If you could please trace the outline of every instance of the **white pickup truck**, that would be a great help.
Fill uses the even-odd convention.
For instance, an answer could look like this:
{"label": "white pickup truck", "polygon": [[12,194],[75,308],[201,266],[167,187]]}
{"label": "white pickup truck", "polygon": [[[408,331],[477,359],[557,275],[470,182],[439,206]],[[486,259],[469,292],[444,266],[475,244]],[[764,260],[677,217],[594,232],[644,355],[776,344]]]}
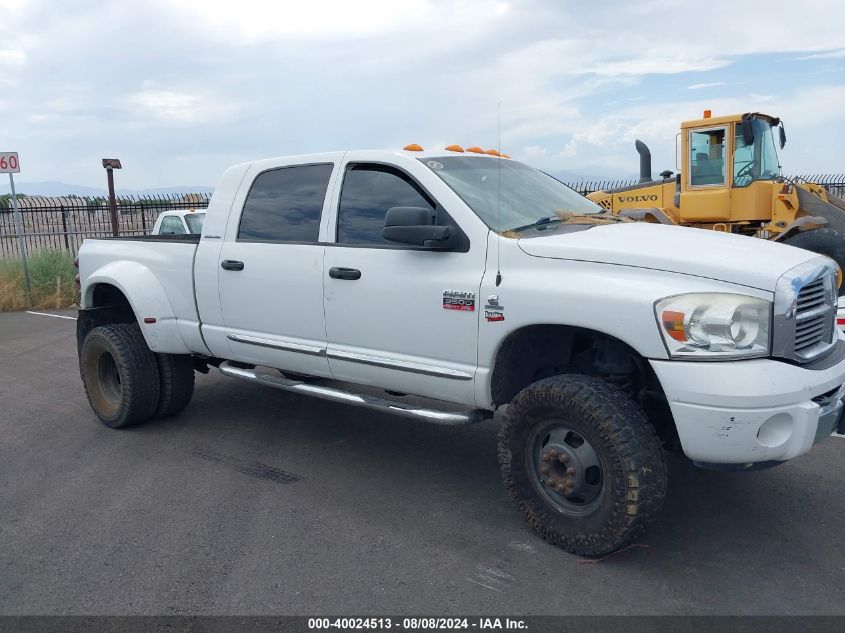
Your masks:
{"label": "white pickup truck", "polygon": [[171,235],[200,234],[205,216],[203,211],[198,212],[194,209],[180,210],[175,209],[163,211],[159,214],[155,224],[151,233],[153,235]]}
{"label": "white pickup truck", "polygon": [[831,260],[794,247],[704,230],[620,221],[542,172],[491,151],[456,147],[424,152],[412,146],[400,151],[351,151],[260,160],[231,167],[218,182],[200,235],[86,239],[80,251],[81,307],[77,326],[81,377],[94,413],[109,427],[122,427],[179,412],[192,398],[195,372],[217,367],[225,376],[449,426],[487,419],[502,406],[498,453],[505,485],[528,522],[548,541],[579,555],[600,556],[629,543],[659,513],[667,487],[664,450],[677,449],[701,466],[717,469],[759,469],[798,457],[842,427],[845,339],[834,324],[839,270]]}

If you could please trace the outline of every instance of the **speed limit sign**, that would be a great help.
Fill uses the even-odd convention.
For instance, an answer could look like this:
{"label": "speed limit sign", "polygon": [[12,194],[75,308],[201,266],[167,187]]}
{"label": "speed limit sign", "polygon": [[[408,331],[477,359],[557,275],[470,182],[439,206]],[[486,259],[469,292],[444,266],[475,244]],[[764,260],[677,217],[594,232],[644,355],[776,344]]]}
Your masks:
{"label": "speed limit sign", "polygon": [[21,214],[19,201],[15,190],[13,173],[20,173],[20,164],[17,152],[0,152],[0,173],[5,173],[9,174],[11,197],[10,202],[14,210],[15,224],[18,237],[19,246],[22,268],[24,276],[24,284],[27,294],[27,298],[31,303],[31,286],[27,262],[26,245],[23,220]]}
{"label": "speed limit sign", "polygon": [[20,173],[20,164],[17,152],[0,152],[0,173]]}

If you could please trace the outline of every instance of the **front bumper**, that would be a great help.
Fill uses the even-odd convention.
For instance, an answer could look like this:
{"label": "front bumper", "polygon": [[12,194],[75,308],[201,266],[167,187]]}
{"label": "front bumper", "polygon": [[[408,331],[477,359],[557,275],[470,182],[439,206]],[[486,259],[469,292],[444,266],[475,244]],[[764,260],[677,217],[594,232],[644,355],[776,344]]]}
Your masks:
{"label": "front bumper", "polygon": [[770,359],[716,362],[650,361],[668,399],[683,450],[690,459],[702,463],[748,465],[764,462],[781,462],[801,455],[834,432],[845,433],[845,423],[842,416],[845,393],[845,360],[826,369],[812,370]]}

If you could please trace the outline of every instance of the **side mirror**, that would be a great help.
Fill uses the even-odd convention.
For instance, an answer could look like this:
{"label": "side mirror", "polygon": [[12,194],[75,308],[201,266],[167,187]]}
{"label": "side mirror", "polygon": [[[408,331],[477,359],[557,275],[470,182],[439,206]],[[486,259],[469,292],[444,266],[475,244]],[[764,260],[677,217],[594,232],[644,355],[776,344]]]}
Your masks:
{"label": "side mirror", "polygon": [[741,123],[743,140],[747,147],[753,145],[754,139],[754,135],[751,118],[747,116],[744,116]]}
{"label": "side mirror", "polygon": [[447,249],[451,247],[451,232],[448,226],[435,226],[436,215],[431,209],[419,207],[393,207],[386,212],[383,233],[384,240],[398,243],[437,249]]}
{"label": "side mirror", "polygon": [[784,127],[782,123],[779,126],[779,141],[780,149],[783,149],[786,143],[786,136]]}

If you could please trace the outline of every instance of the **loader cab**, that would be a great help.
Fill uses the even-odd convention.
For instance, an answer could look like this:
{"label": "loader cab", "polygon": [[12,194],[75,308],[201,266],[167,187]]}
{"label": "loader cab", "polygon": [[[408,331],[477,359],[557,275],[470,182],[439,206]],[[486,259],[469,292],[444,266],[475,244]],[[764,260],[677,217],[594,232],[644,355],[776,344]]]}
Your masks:
{"label": "loader cab", "polygon": [[706,110],[703,118],[682,123],[680,136],[681,176],[679,220],[683,223],[735,222],[765,220],[772,215],[772,182],[781,176],[773,130],[780,123],[777,118],[755,113],[712,118]]}
{"label": "loader cab", "polygon": [[[774,130],[780,121],[759,115],[744,115],[743,121],[735,124],[732,187],[745,187],[758,180],[773,180],[781,176],[781,170],[776,147]],[[779,131],[784,130],[780,124]]]}

